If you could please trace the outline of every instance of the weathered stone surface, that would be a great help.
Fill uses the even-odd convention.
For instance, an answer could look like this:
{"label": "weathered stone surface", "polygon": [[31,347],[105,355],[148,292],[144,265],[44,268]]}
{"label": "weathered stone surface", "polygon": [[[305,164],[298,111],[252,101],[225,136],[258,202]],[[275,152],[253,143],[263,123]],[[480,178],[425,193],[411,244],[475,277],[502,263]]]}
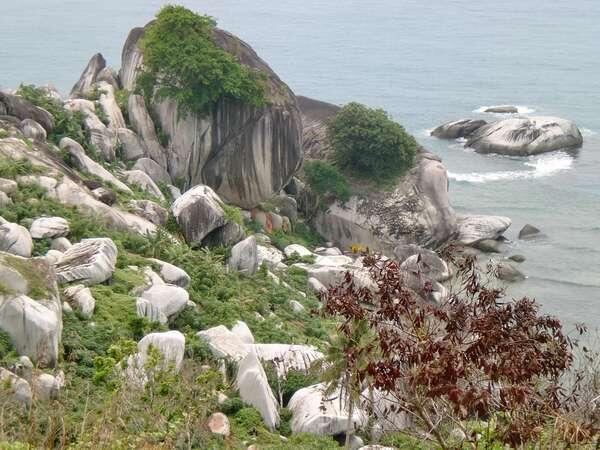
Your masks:
{"label": "weathered stone surface", "polygon": [[483,252],[488,253],[502,253],[502,245],[500,241],[491,239],[485,239],[480,241],[475,244],[475,248]]}
{"label": "weathered stone surface", "polygon": [[102,283],[111,277],[115,269],[117,254],[117,248],[112,240],[108,238],[92,238],[90,239],[85,239],[69,248],[57,265],[56,269],[58,278],[60,282],[68,282],[79,281],[86,285]]}
{"label": "weathered stone surface", "polygon": [[514,156],[527,156],[562,149],[578,148],[582,145],[583,139],[579,129],[573,122],[563,119],[552,117],[531,117],[529,118],[511,118],[492,123],[480,128],[470,136],[465,146],[472,148],[479,153],[495,153]]}
{"label": "weathered stone surface", "polygon": [[140,170],[131,170],[129,171],[124,171],[123,174],[127,182],[132,185],[135,185],[158,198],[160,200],[164,202],[165,198],[162,192],[155,183],[149,175],[144,172]]}
{"label": "weathered stone surface", "polygon": [[[141,139],[147,152],[148,157],[157,163],[163,172],[162,176],[166,183],[171,183],[169,176],[167,181],[164,173],[166,173],[167,165],[166,151],[162,146],[158,138],[154,124],[146,107],[144,99],[141,95],[130,95],[128,101],[128,115],[133,129]],[[160,180],[153,177],[156,182]]]}
{"label": "weathered stone surface", "polygon": [[30,386],[28,382],[9,371],[4,368],[0,367],[0,395],[10,395],[14,400],[27,406],[31,404],[33,396]]}
{"label": "weathered stone surface", "polygon": [[72,245],[70,241],[67,238],[63,237],[60,237],[53,239],[51,245],[51,249],[56,250],[57,250],[63,253],[69,249]]}
{"label": "weathered stone surface", "polygon": [[86,318],[90,318],[93,314],[95,307],[95,300],[90,289],[82,285],[75,285],[65,289],[64,294],[65,298],[71,306],[80,311],[81,315]]}
{"label": "weathered stone surface", "polygon": [[238,361],[244,358],[248,352],[248,347],[244,340],[240,337],[238,333],[234,333],[221,324],[219,326],[198,332],[197,336],[206,341],[214,356],[218,358],[226,358]]}
{"label": "weathered stone surface", "polygon": [[157,203],[147,200],[130,200],[127,205],[130,211],[137,215],[138,215],[155,224],[155,225],[164,226],[168,219],[168,211]]}
{"label": "weathered stone surface", "polygon": [[118,80],[118,76],[113,70],[108,67],[106,67],[99,71],[96,76],[95,79],[97,83],[102,82],[109,84],[112,88],[116,90],[120,88]]}
{"label": "weathered stone surface", "polygon": [[158,316],[160,318],[159,322],[164,323],[170,318],[175,316],[186,308],[189,298],[188,292],[184,289],[178,286],[167,284],[159,285],[155,284],[141,294],[141,299],[146,300],[147,303],[143,302],[138,302],[138,314],[154,319]]}
{"label": "weathered stone surface", "polygon": [[115,88],[107,82],[101,81],[95,84],[101,93],[98,102],[108,120],[108,125],[115,133],[117,129],[126,128],[126,124],[120,108],[117,103],[115,96]]}
{"label": "weathered stone surface", "polygon": [[[345,434],[348,428],[348,409],[339,392],[325,398],[323,392],[325,387],[322,383],[298,390],[289,401],[288,407],[293,413],[291,424],[291,428],[294,433],[304,432],[321,435],[332,435]],[[367,417],[361,409],[355,407],[351,419],[352,429],[357,430],[366,425]]]}
{"label": "weathered stone surface", "polygon": [[61,323],[55,311],[50,309],[40,302],[32,299],[24,294],[16,296],[0,296],[0,329],[6,332],[10,337],[15,349],[19,355],[25,355],[43,365],[53,366],[56,362],[58,357],[58,348],[61,330]]}
{"label": "weathered stone surface", "polygon": [[483,240],[490,239],[496,239],[504,233],[511,224],[510,218],[499,216],[460,216],[458,223],[458,235],[457,240],[466,245],[471,245]]}
{"label": "weathered stone surface", "polygon": [[5,193],[1,191],[0,192],[0,207],[3,208],[13,204],[12,199]]}
{"label": "weathered stone surface", "polygon": [[313,347],[306,345],[282,344],[272,343],[274,344],[254,344],[251,349],[261,361],[268,361],[274,364],[278,376],[285,378],[289,370],[295,370],[302,371],[306,373],[308,372],[312,363],[317,360],[321,359],[325,356]]}
{"label": "weathered stone surface", "polygon": [[62,237],[68,235],[70,229],[68,221],[66,219],[59,217],[42,217],[34,220],[29,229],[31,237],[35,239],[48,238],[53,238]]}
{"label": "weathered stone surface", "polygon": [[199,244],[210,233],[220,227],[224,226],[227,222],[220,198],[217,195],[209,186],[199,185],[186,192],[173,203],[172,207],[172,211],[179,225],[186,240],[190,244]]}
{"label": "weathered stone surface", "polygon": [[284,270],[287,266],[283,263],[284,255],[281,251],[274,247],[269,246],[257,245],[257,250],[258,266],[260,267],[264,263],[269,270]]}
{"label": "weathered stone surface", "polygon": [[31,119],[39,124],[48,132],[52,131],[53,127],[53,119],[50,113],[47,111],[34,105],[28,101],[18,96],[0,91],[0,115],[14,116],[20,120]]}
{"label": "weathered stone surface", "polygon": [[486,108],[483,112],[488,113],[510,114],[515,114],[519,112],[518,108],[515,106],[507,105],[503,105],[501,106],[494,106]]}
{"label": "weathered stone surface", "polygon": [[172,182],[170,177],[168,173],[157,163],[153,159],[144,157],[138,159],[132,168],[132,170],[139,170],[145,173],[156,183],[162,183],[169,184]]}
{"label": "weathered stone surface", "polygon": [[106,61],[102,55],[103,54],[98,53],[91,58],[79,79],[71,90],[70,97],[73,98],[80,98],[85,97],[90,94],[93,85],[99,72],[106,67]]}
{"label": "weathered stone surface", "polygon": [[517,269],[512,265],[507,262],[499,262],[496,268],[497,277],[501,280],[509,282],[516,282],[521,281],[525,279],[525,275]]}
{"label": "weathered stone surface", "polygon": [[326,291],[327,289],[318,279],[313,277],[309,277],[308,280],[308,284],[309,288],[313,290],[316,293],[320,293]]}
{"label": "weathered stone surface", "polygon": [[106,125],[102,122],[96,114],[95,104],[91,101],[82,99],[73,99],[65,103],[65,107],[71,111],[83,114],[84,119],[83,121],[84,127],[89,134],[89,138],[91,143],[101,154],[106,161],[111,161],[115,160],[116,138],[116,134],[113,130],[109,130]]}
{"label": "weathered stone surface", "polygon": [[215,247],[219,246],[230,247],[236,244],[246,238],[246,233],[243,227],[237,223],[233,222],[228,222],[223,226],[216,229],[207,235],[203,241],[203,246],[210,247]]}
{"label": "weathered stone surface", "polygon": [[109,206],[111,206],[117,203],[118,198],[116,193],[112,190],[103,187],[99,187],[92,190],[92,194],[96,199]]}
{"label": "weathered stone surface", "polygon": [[225,414],[218,412],[211,414],[208,421],[208,427],[211,433],[221,436],[226,437],[230,435],[230,427],[229,420]]}
{"label": "weathered stone surface", "polygon": [[534,237],[540,234],[541,230],[534,226],[529,224],[527,224],[520,230],[518,235],[519,239],[529,239]]}
{"label": "weathered stone surface", "polygon": [[59,375],[55,376],[45,373],[39,375],[33,382],[33,386],[36,399],[42,401],[46,401],[58,398],[60,391],[64,384],[64,373],[61,372]]}
{"label": "weathered stone surface", "polygon": [[136,133],[126,128],[117,128],[116,131],[118,140],[122,147],[123,152],[122,157],[128,160],[136,160],[147,155],[147,151],[144,144],[140,139]]}
{"label": "weathered stone surface", "polygon": [[[272,197],[285,186],[301,162],[302,152],[300,141],[301,122],[294,95],[289,89],[257,55],[248,45],[225,31],[216,28],[212,37],[218,46],[231,53],[243,64],[263,72],[266,78],[268,104],[263,108],[257,108],[224,99],[218,103],[212,114],[204,119],[191,114],[184,117],[179,114],[177,104],[169,99],[153,105],[161,127],[170,138],[170,156],[166,166],[173,179],[184,178],[188,187],[201,183],[213,187],[227,202],[246,208],[251,208]],[[143,34],[143,29],[137,28],[131,31],[123,50],[121,76],[124,86],[131,84],[142,62],[141,52],[137,48],[137,42]]]}
{"label": "weathered stone surface", "polygon": [[57,250],[49,249],[51,250],[48,250],[44,257],[48,260],[50,264],[55,265],[57,264],[59,260],[63,257],[64,253]]}
{"label": "weathered stone surface", "polygon": [[258,358],[253,352],[249,352],[238,364],[238,371],[236,379],[236,385],[239,390],[240,398],[245,402],[255,407],[261,415],[266,425],[270,430],[274,430],[279,424],[278,404],[268,382],[266,374]]}
{"label": "weathered stone surface", "polygon": [[285,256],[289,258],[290,257],[295,254],[296,254],[301,257],[314,256],[312,252],[305,247],[301,245],[297,244],[291,244],[284,248],[284,252]]}
{"label": "weathered stone surface", "polygon": [[2,192],[6,194],[11,194],[17,191],[18,189],[18,185],[16,181],[8,179],[2,178],[0,178],[0,192]]}
{"label": "weathered stone surface", "polygon": [[442,139],[455,139],[469,136],[478,129],[487,124],[487,122],[483,120],[462,119],[460,120],[446,123],[438,127],[431,132],[431,136],[433,136]]}
{"label": "weathered stone surface", "polygon": [[400,265],[401,269],[411,271],[422,275],[432,280],[440,282],[447,280],[451,277],[451,271],[447,263],[443,260],[434,252],[428,250],[422,249],[422,251],[416,254],[410,256],[403,261]]}
{"label": "weathered stone surface", "polygon": [[183,288],[187,288],[191,280],[190,276],[182,269],[169,263],[156,259],[149,259],[152,263],[160,267],[160,276],[166,283],[175,285]]}
{"label": "weathered stone surface", "polygon": [[521,263],[525,261],[525,257],[523,255],[517,254],[518,255],[513,255],[508,258],[508,259],[518,263]]}
{"label": "weathered stone surface", "polygon": [[34,140],[45,141],[47,137],[46,130],[42,126],[32,119],[25,119],[21,122],[20,127],[24,136],[25,137]]}
{"label": "weathered stone surface", "polygon": [[242,321],[237,321],[231,329],[231,333],[235,334],[243,343],[248,344],[254,344],[255,341],[251,331],[246,323]]}
{"label": "weathered stone surface", "polygon": [[248,276],[254,275],[258,269],[258,260],[256,239],[253,235],[236,244],[231,250],[231,256],[228,261],[229,268],[236,270],[242,274]]}
{"label": "weathered stone surface", "polygon": [[89,173],[100,178],[101,179],[114,185],[115,188],[125,192],[131,193],[131,189],[119,180],[101,165],[86,155],[82,146],[72,139],[65,137],[59,143],[60,148],[68,152],[75,167],[81,170]]}
{"label": "weathered stone surface", "polygon": [[0,225],[0,251],[11,253],[23,257],[30,257],[33,249],[33,242],[30,234],[28,230],[22,226],[17,224],[7,222]]}

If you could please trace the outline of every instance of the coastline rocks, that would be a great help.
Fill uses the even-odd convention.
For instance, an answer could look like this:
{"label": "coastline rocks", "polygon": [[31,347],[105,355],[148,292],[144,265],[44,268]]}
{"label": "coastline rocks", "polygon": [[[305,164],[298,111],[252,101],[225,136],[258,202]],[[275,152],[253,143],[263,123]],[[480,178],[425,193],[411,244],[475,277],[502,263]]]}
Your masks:
{"label": "coastline rocks", "polygon": [[8,222],[2,223],[0,220],[0,251],[5,252],[24,257],[30,257],[33,249],[33,243],[32,238],[28,230],[23,226],[13,223]]}
{"label": "coastline rocks", "polygon": [[502,253],[501,241],[490,239],[484,239],[474,244],[475,248],[485,253]]}
{"label": "coastline rocks", "polygon": [[513,255],[508,258],[510,260],[519,263],[521,263],[525,261],[525,257],[523,255],[517,254],[515,255]]}
{"label": "coastline rocks", "polygon": [[484,120],[466,119],[462,119],[460,120],[446,123],[438,127],[431,132],[431,136],[441,139],[454,139],[466,137],[470,135],[475,131],[488,123]]}
{"label": "coastline rocks", "polygon": [[512,223],[509,218],[501,216],[490,216],[475,215],[471,216],[460,216],[458,219],[458,235],[457,240],[461,243],[467,245],[471,245],[484,240],[494,240],[501,236],[509,227]]}
{"label": "coastline rocks", "polygon": [[554,117],[540,117],[526,118],[511,118],[488,124],[480,128],[470,136],[465,146],[472,148],[479,153],[495,153],[512,156],[525,156],[538,154],[555,150],[576,148],[582,145],[583,139],[580,131],[574,123],[568,120]]}
{"label": "coastline rocks", "polygon": [[101,93],[98,102],[108,120],[108,126],[114,133],[118,129],[126,129],[126,124],[122,113],[117,103],[115,96],[115,89],[111,84],[101,81],[94,84]]}
{"label": "coastline rocks", "polygon": [[201,243],[207,235],[218,228],[223,227],[227,222],[221,200],[218,196],[209,186],[199,185],[181,195],[173,204],[171,208],[176,220],[179,225],[188,244],[193,245]]}
{"label": "coastline rocks", "polygon": [[527,224],[519,231],[518,238],[521,239],[530,239],[541,234],[541,230],[534,226],[529,224]]}
{"label": "coastline rocks", "polygon": [[95,104],[91,101],[83,99],[72,99],[65,103],[65,108],[71,111],[83,113],[84,121],[84,127],[89,134],[89,138],[92,145],[99,150],[105,161],[114,161],[115,157],[116,137],[114,133],[106,127],[96,114]]}
{"label": "coastline rocks", "polygon": [[[213,32],[213,40],[218,47],[230,53],[240,63],[265,74],[267,104],[258,108],[223,98],[206,118],[190,114],[184,117],[178,113],[178,103],[168,99],[151,105],[158,124],[170,139],[168,161],[149,152],[150,157],[167,170],[173,179],[185,179],[186,187],[202,184],[210,185],[226,202],[248,209],[257,206],[260,202],[270,199],[286,185],[301,163],[302,159],[301,136],[301,121],[294,94],[247,44],[225,31],[215,28]],[[123,48],[121,74],[123,88],[131,90],[134,84],[135,76],[142,64],[142,55],[137,45],[144,32],[143,28],[136,28],[131,31]],[[130,118],[136,116],[134,109],[142,110],[143,99],[135,100],[135,95],[130,97],[129,112]],[[149,146],[147,137],[132,118],[133,127]],[[148,125],[147,130],[155,129]]]}
{"label": "coastline rocks", "polygon": [[53,119],[51,114],[47,111],[34,105],[28,101],[18,96],[0,91],[0,115],[14,116],[20,120],[30,119],[41,125],[47,133],[51,132],[53,128]]}
{"label": "coastline rocks", "polygon": [[507,262],[502,262],[497,264],[496,270],[496,274],[499,279],[505,281],[512,282],[516,282],[521,281],[525,279],[525,275],[513,266]]}
{"label": "coastline rocks", "polygon": [[79,281],[87,285],[102,283],[111,277],[115,269],[117,254],[117,248],[112,240],[108,238],[92,238],[85,239],[69,248],[58,263],[56,267],[57,276],[59,281],[65,283]]}
{"label": "coastline rocks", "polygon": [[64,237],[68,234],[70,229],[68,221],[66,219],[59,217],[43,217],[34,220],[30,227],[30,234],[33,239],[52,238]]}
{"label": "coastline rocks", "polygon": [[508,105],[503,105],[501,106],[494,106],[486,108],[483,112],[486,113],[509,114],[515,114],[519,112],[519,110],[516,106]]}

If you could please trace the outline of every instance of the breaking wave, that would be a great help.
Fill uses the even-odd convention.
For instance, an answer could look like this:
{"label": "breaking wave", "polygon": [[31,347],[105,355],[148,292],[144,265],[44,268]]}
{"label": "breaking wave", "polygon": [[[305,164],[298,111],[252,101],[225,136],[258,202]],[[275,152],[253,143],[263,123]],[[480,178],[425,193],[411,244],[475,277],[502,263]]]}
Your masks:
{"label": "breaking wave", "polygon": [[460,182],[475,183],[483,183],[496,181],[500,181],[524,179],[533,179],[545,177],[567,170],[573,165],[573,158],[567,154],[562,152],[557,152],[551,155],[544,155],[531,160],[524,163],[524,165],[532,168],[525,170],[486,172],[456,173],[449,171],[447,176],[453,180]]}

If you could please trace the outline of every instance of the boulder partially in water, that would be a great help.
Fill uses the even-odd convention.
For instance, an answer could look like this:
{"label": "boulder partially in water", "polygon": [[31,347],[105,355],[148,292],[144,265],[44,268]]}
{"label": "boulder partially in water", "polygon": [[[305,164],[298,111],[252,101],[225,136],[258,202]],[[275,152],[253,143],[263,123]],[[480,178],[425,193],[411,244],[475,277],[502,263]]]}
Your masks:
{"label": "boulder partially in water", "polygon": [[461,120],[444,123],[431,132],[431,136],[443,139],[454,139],[467,137],[480,128],[485,125],[487,125],[487,122],[483,120],[467,119],[459,119]]}
{"label": "boulder partially in water", "polygon": [[576,124],[569,120],[552,117],[531,117],[529,118],[511,118],[491,123],[480,128],[470,136],[465,146],[472,148],[479,153],[494,153],[512,156],[528,156],[561,149],[570,149],[580,147],[583,142],[581,133]]}

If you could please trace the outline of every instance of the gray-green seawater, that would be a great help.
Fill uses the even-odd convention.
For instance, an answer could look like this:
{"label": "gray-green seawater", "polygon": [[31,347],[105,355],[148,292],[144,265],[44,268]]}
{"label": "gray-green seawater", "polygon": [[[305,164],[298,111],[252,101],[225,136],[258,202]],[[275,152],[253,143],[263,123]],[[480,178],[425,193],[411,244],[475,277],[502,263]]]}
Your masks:
{"label": "gray-green seawater", "polygon": [[[248,41],[296,93],[339,104],[354,100],[386,109],[427,147],[442,157],[449,171],[452,204],[458,212],[506,215],[514,221],[507,234],[511,253],[521,253],[528,259],[520,267],[529,278],[509,288],[512,296],[530,295],[538,299],[545,310],[570,323],[582,320],[596,328],[600,323],[600,49],[600,0],[436,0],[326,1],[258,0],[181,0],[184,5],[217,18],[220,26]],[[130,28],[146,23],[163,2],[156,0],[2,0],[0,7],[0,87],[13,88],[21,82],[52,83],[66,94],[93,53],[102,52],[112,67],[119,68],[121,47]],[[529,158],[513,158],[476,154],[462,148],[461,143],[440,141],[429,137],[427,131],[445,121],[465,117],[489,116],[475,112],[484,105],[519,104],[525,114],[554,115],[574,120],[583,132],[585,144],[578,152],[557,152]],[[526,222],[541,228],[547,237],[528,242],[516,241],[516,233]]]}

